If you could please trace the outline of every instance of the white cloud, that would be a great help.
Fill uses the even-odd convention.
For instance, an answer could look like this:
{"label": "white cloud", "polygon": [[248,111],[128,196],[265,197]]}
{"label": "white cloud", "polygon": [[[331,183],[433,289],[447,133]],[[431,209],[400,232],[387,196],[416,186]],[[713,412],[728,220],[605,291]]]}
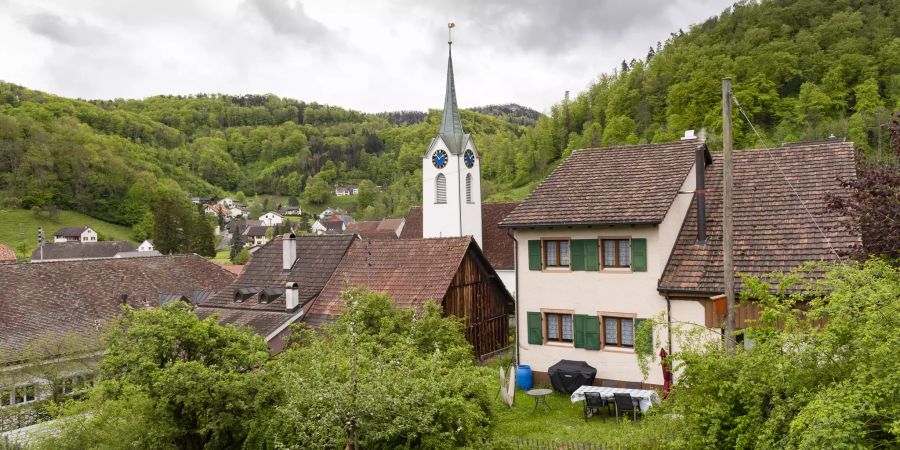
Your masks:
{"label": "white cloud", "polygon": [[454,21],[454,64],[461,107],[514,102],[547,111],[568,90],[579,92],[601,73],[611,71],[621,60],[644,57],[649,46],[666,39],[671,32],[715,15],[730,3],[724,0],[618,1],[567,0],[563,1],[518,0],[445,2],[406,0],[400,2],[343,0],[324,2],[281,0],[160,0],[155,2],[84,0],[54,2],[47,0],[0,0],[0,54],[6,55],[0,69],[0,79],[66,96],[86,98],[146,97],[151,95],[217,92],[234,94],[266,93],[369,111],[436,108],[441,107],[446,66],[446,22]]}

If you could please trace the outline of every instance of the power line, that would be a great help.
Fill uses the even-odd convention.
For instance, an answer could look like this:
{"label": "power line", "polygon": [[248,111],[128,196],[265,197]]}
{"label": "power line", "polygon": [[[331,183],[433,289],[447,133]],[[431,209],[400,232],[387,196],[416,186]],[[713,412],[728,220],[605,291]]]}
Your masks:
{"label": "power line", "polygon": [[829,237],[825,234],[814,216],[810,211],[796,189],[790,181],[767,145],[765,140],[757,130],[748,116],[740,104],[736,96],[732,95],[733,101],[752,130],[756,135],[759,141],[787,184],[790,188],[794,195],[798,200],[806,213],[810,218],[818,231],[825,240],[831,250],[840,262],[843,259],[833,246]]}

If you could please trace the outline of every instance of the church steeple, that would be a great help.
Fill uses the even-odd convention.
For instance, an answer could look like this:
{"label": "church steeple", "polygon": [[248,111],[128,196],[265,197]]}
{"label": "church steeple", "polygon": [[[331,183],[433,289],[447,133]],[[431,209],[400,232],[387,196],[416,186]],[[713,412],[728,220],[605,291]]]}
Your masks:
{"label": "church steeple", "polygon": [[462,153],[462,148],[465,144],[465,134],[462,125],[457,103],[452,60],[452,39],[449,38],[449,30],[453,28],[455,24],[451,23],[448,26],[448,60],[446,86],[443,114],[439,133],[444,139],[452,153],[457,154]]}

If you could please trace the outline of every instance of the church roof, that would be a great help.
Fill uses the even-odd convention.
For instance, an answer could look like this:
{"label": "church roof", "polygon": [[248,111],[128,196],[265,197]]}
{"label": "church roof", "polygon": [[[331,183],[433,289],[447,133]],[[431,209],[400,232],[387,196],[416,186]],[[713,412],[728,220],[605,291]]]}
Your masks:
{"label": "church roof", "polygon": [[439,135],[447,145],[451,154],[461,154],[468,140],[468,135],[464,132],[457,103],[452,62],[452,48],[448,56],[448,65],[444,106]]}

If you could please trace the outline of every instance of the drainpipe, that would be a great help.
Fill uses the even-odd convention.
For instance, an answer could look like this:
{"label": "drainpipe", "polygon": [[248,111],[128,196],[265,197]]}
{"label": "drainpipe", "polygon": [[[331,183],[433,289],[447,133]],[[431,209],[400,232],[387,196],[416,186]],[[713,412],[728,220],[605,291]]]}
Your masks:
{"label": "drainpipe", "polygon": [[519,337],[520,330],[519,321],[520,317],[518,307],[519,306],[518,299],[519,290],[518,251],[518,242],[510,230],[508,228],[507,235],[515,242],[514,247],[515,252],[514,259],[515,281],[515,288],[514,303],[516,319],[516,327],[514,341],[515,339],[515,359],[517,368],[520,364]]}
{"label": "drainpipe", "polygon": [[666,292],[665,297],[667,305],[667,331],[669,355],[673,353],[672,340],[672,326],[671,305],[671,301],[670,296]]}

